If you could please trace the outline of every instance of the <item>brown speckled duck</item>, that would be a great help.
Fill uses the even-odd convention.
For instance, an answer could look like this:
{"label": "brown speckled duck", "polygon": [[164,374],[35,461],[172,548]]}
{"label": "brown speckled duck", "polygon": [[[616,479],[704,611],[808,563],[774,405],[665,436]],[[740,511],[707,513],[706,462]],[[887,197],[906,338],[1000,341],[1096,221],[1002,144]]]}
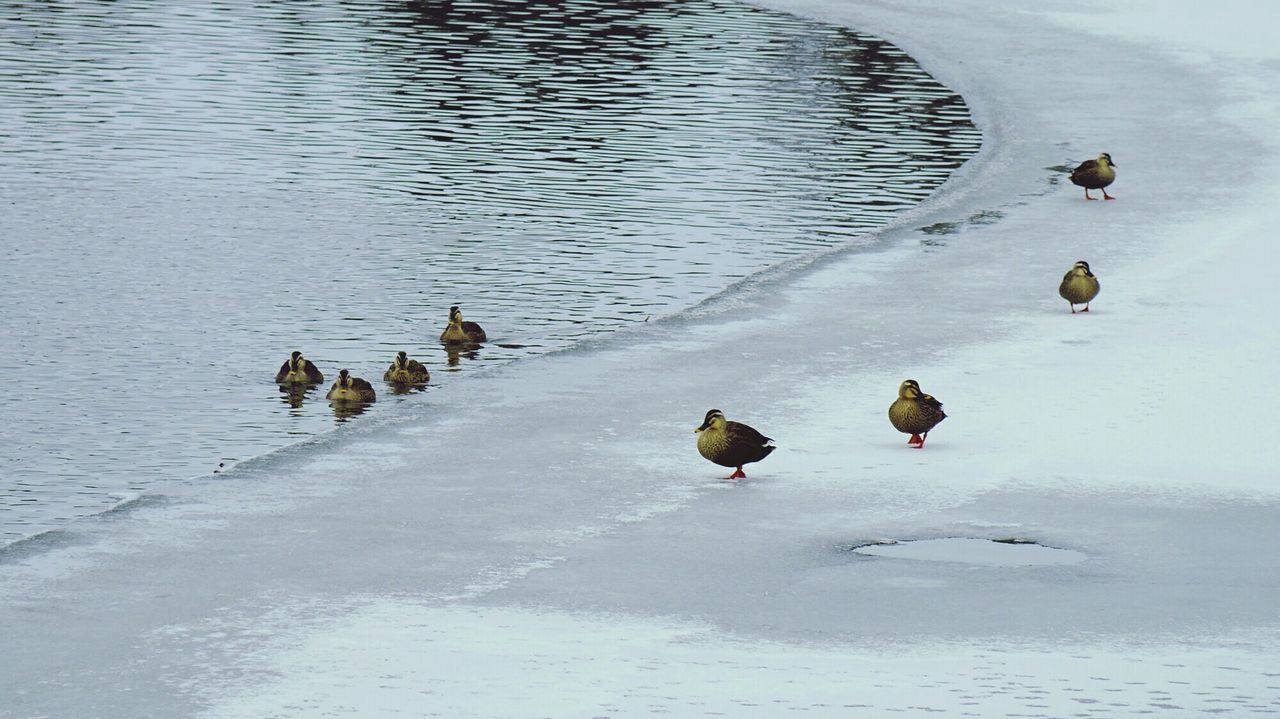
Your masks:
{"label": "brown speckled duck", "polygon": [[697,441],[697,448],[703,457],[719,465],[737,468],[727,479],[746,478],[745,473],[742,468],[745,464],[760,461],[777,448],[772,444],[773,440],[765,436],[750,426],[734,421],[727,421],[723,413],[717,409],[711,409],[706,414],[703,424],[694,431],[700,435]]}
{"label": "brown speckled duck", "polygon": [[474,322],[463,320],[459,306],[455,305],[450,308],[448,326],[439,338],[443,342],[452,344],[467,343],[484,343],[487,339],[487,335],[480,325]]}
{"label": "brown speckled duck", "polygon": [[317,384],[324,382],[324,376],[311,361],[303,357],[301,351],[293,351],[290,359],[284,362],[275,376],[275,381],[280,384]]}
{"label": "brown speckled duck", "polygon": [[1100,293],[1100,283],[1096,276],[1092,273],[1088,262],[1082,260],[1076,262],[1072,268],[1065,274],[1059,287],[1059,295],[1070,303],[1072,314],[1076,313],[1075,304],[1085,304],[1081,312],[1089,312],[1089,303]]}
{"label": "brown speckled duck", "polygon": [[940,402],[930,395],[923,393],[916,380],[907,379],[900,385],[898,398],[892,403],[887,413],[892,424],[898,431],[910,434],[909,445],[916,448],[922,448],[929,431],[947,417]]}
{"label": "brown speckled duck", "polygon": [[427,368],[419,361],[409,358],[405,351],[400,351],[384,374],[384,381],[399,384],[424,384],[428,382],[430,374]]}
{"label": "brown speckled duck", "polygon": [[1070,178],[1072,183],[1084,188],[1086,200],[1096,200],[1088,194],[1090,189],[1101,189],[1105,200],[1113,200],[1117,198],[1109,195],[1105,190],[1116,178],[1115,166],[1109,154],[1104,152],[1099,155],[1097,159],[1084,161],[1072,171]]}
{"label": "brown speckled duck", "polygon": [[326,395],[326,399],[342,402],[356,402],[367,403],[376,401],[376,394],[371,384],[364,379],[350,376],[348,369],[342,369],[337,379]]}

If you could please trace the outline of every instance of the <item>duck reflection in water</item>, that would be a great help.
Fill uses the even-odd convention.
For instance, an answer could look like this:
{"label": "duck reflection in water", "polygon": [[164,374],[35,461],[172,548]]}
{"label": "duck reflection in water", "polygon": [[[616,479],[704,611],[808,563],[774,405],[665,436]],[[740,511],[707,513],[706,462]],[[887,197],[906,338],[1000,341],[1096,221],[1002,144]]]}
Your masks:
{"label": "duck reflection in water", "polygon": [[278,386],[281,394],[281,400],[287,404],[292,408],[300,408],[308,395],[317,388],[313,385],[307,385],[292,383],[288,384],[281,384]]}
{"label": "duck reflection in water", "polygon": [[334,400],[329,402],[336,422],[340,424],[365,412],[369,408],[367,403],[339,400]]}
{"label": "duck reflection in water", "polygon": [[447,358],[447,366],[452,369],[458,369],[462,358],[470,360],[478,359],[480,344],[449,344],[444,347]]}
{"label": "duck reflection in water", "polygon": [[388,382],[390,395],[405,395],[424,391],[427,387],[426,383],[410,383]]}

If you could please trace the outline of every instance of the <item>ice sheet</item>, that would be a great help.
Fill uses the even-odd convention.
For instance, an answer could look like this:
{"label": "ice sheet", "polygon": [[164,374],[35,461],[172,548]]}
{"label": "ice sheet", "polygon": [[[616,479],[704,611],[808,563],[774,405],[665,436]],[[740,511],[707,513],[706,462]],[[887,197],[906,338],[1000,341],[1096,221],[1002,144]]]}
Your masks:
{"label": "ice sheet", "polygon": [[460,717],[542,716],[597,717],[642,715],[759,717],[952,716],[1033,716],[1157,714],[1198,715],[1273,711],[1278,675],[1249,666],[1251,658],[1234,650],[1121,651],[1080,645],[1058,653],[1027,649],[940,648],[926,653],[894,654],[723,637],[712,627],[670,619],[554,614],[519,608],[490,609],[430,608],[395,602],[381,602],[358,609],[344,625],[313,635],[260,669],[267,677],[283,671],[284,681],[267,680],[265,690],[229,701],[218,687],[204,687],[220,700],[210,719],[257,719],[280,716],[393,715]]}

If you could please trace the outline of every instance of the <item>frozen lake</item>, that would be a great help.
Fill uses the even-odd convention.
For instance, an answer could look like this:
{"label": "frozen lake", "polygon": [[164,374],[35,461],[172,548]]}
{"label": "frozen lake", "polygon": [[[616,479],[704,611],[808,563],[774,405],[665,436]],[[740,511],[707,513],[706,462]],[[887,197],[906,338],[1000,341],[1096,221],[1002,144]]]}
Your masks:
{"label": "frozen lake", "polygon": [[[0,544],[61,526],[69,519],[99,512],[164,480],[199,476],[330,429],[338,420],[318,390],[297,406],[269,380],[289,351],[302,349],[331,379],[342,366],[375,381],[398,349],[420,358],[447,384],[444,368],[464,370],[571,346],[580,339],[686,308],[760,269],[819,249],[852,243],[931,192],[979,146],[965,103],[892,45],[850,30],[727,1],[619,2],[265,3],[234,0],[211,4],[135,3],[75,6],[12,2],[0,6],[0,240],[8,258],[0,270],[0,370],[25,388],[0,404]],[[454,302],[488,328],[491,342],[478,352],[449,357],[435,341]],[[365,419],[431,398],[384,393]]]}
{"label": "frozen lake", "polygon": [[[0,718],[306,719],[321,717],[884,717],[1110,717],[1277,716],[1280,708],[1280,489],[1270,437],[1280,386],[1271,380],[1280,330],[1266,310],[1275,304],[1280,174],[1280,48],[1270,36],[1280,8],[1237,0],[1212,5],[1054,0],[995,5],[983,0],[767,0],[770,6],[889,38],[964,98],[983,137],[981,150],[927,198],[841,250],[814,249],[737,282],[692,308],[593,334],[556,351],[528,351],[516,361],[467,362],[427,392],[214,475],[158,484],[137,501],[0,549]],[[711,406],[770,435],[779,448],[736,483],[697,453],[693,431]],[[889,423],[885,411],[906,376],[946,404],[948,418],[917,451]],[[1085,202],[1062,168],[1106,150],[1117,160],[1116,202]],[[1073,314],[1055,291],[1063,271],[1085,258],[1104,286],[1089,314]]]}

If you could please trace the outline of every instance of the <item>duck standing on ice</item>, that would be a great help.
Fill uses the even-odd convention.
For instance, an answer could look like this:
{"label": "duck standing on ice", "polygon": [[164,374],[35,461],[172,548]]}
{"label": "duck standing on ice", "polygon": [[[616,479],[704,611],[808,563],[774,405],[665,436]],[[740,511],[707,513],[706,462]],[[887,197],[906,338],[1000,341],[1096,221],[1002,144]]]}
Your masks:
{"label": "duck standing on ice", "polygon": [[1104,152],[1099,155],[1097,159],[1084,161],[1072,171],[1070,178],[1072,183],[1084,188],[1086,200],[1096,200],[1088,194],[1091,189],[1101,189],[1105,200],[1113,200],[1117,198],[1109,195],[1105,190],[1116,178],[1115,166],[1109,154]]}
{"label": "duck standing on ice", "polygon": [[900,385],[898,398],[889,406],[888,415],[893,426],[899,431],[911,435],[908,444],[915,448],[923,448],[928,432],[947,417],[942,408],[942,403],[930,395],[923,393],[916,381],[909,378]]}
{"label": "duck standing on ice", "polygon": [[721,466],[737,468],[727,479],[746,478],[745,473],[742,468],[745,464],[760,461],[776,449],[771,438],[766,437],[750,426],[734,421],[728,421],[719,409],[711,409],[706,414],[703,424],[694,430],[699,436],[697,442],[698,451],[705,458]]}
{"label": "duck standing on ice", "polygon": [[1070,303],[1072,314],[1076,313],[1074,304],[1084,304],[1085,308],[1081,312],[1089,312],[1089,302],[1095,298],[1100,292],[1100,283],[1096,276],[1092,273],[1088,262],[1082,260],[1076,262],[1072,268],[1065,274],[1059,287],[1059,295]]}

